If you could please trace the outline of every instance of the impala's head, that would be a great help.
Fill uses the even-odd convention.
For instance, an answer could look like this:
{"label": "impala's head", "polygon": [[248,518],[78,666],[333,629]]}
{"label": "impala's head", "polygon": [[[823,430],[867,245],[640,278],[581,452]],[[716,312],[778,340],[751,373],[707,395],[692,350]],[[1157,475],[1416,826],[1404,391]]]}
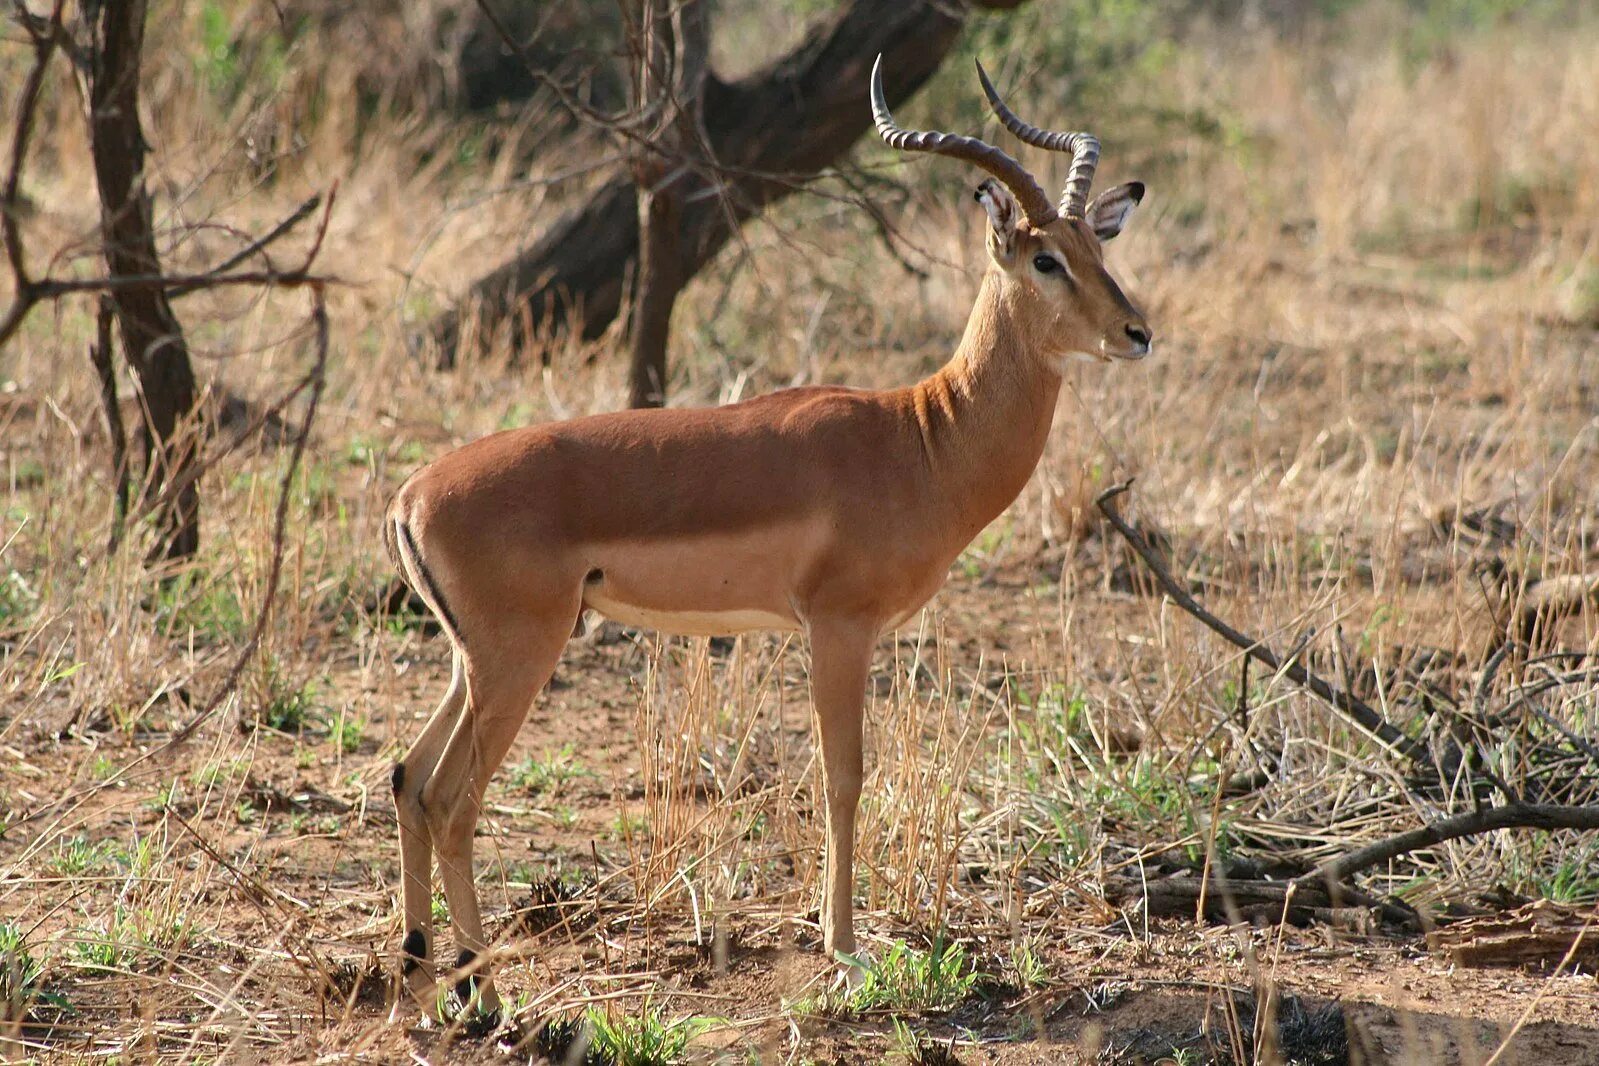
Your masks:
{"label": "impala's head", "polygon": [[895,124],[884,98],[879,59],[872,72],[871,100],[878,131],[890,146],[907,151],[925,151],[966,160],[994,175],[979,185],[974,196],[989,216],[988,249],[997,271],[1002,273],[1019,326],[1031,336],[1040,352],[1056,366],[1074,356],[1099,361],[1142,359],[1151,349],[1152,333],[1144,317],[1105,268],[1102,245],[1120,232],[1143,196],[1144,184],[1132,181],[1087,199],[1099,155],[1099,141],[1090,134],[1045,131],[1023,122],[1003,103],[979,63],[978,73],[989,102],[1005,127],[1027,144],[1072,154],[1068,178],[1057,207],[1018,160],[978,139],[937,132],[908,131]]}

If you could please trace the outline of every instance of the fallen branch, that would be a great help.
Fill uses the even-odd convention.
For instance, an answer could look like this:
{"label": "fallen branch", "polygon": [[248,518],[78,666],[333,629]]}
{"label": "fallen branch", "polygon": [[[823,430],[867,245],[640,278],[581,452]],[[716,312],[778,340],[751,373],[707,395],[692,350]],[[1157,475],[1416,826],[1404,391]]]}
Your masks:
{"label": "fallen branch", "polygon": [[1302,885],[1295,881],[1242,880],[1213,874],[1209,877],[1182,876],[1146,881],[1124,878],[1105,882],[1105,894],[1108,901],[1121,904],[1138,903],[1149,918],[1170,917],[1193,918],[1197,910],[1204,918],[1217,922],[1247,921],[1264,924],[1306,924],[1313,920],[1327,921],[1341,917],[1336,913],[1354,908],[1376,912],[1388,923],[1409,926],[1419,924],[1415,912],[1401,903],[1386,901],[1342,884],[1331,888],[1321,883]]}
{"label": "fallen branch", "polygon": [[1483,808],[1437,821],[1372,843],[1322,865],[1294,880],[1295,886],[1337,884],[1356,874],[1400,856],[1454,839],[1507,828],[1599,830],[1599,805],[1570,806],[1545,804],[1513,803]]}
{"label": "fallen branch", "polygon": [[1112,504],[1115,499],[1130,490],[1131,480],[1109,487],[1096,498],[1095,504],[1144,562],[1168,596],[1182,609],[1253,658],[1305,688],[1371,734],[1412,762],[1428,762],[1430,753],[1425,745],[1407,736],[1369,705],[1342,689],[1335,687],[1293,659],[1285,661],[1260,640],[1246,635],[1207,610],[1173,577],[1160,558],[1139,532],[1129,525]]}

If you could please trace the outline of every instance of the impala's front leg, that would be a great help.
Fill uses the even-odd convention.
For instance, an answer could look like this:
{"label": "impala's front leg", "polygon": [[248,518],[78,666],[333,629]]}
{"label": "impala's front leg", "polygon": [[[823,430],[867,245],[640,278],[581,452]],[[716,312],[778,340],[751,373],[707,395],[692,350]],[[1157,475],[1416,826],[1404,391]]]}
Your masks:
{"label": "impala's front leg", "polygon": [[820,734],[827,821],[824,880],[821,913],[825,950],[831,955],[856,953],[852,922],[853,865],[856,817],[863,776],[862,740],[864,694],[877,627],[852,620],[846,621],[812,621],[810,628],[812,652],[811,681]]}

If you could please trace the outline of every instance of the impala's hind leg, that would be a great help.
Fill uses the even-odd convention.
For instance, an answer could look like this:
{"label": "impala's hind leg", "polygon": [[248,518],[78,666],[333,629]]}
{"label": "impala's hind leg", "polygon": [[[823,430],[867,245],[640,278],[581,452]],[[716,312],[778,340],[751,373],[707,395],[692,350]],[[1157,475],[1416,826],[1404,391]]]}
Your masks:
{"label": "impala's hind leg", "polygon": [[[394,766],[392,780],[400,840],[402,893],[404,924],[401,968],[406,992],[427,1015],[437,1011],[433,959],[434,935],[432,919],[432,843],[421,803],[421,793],[442,753],[466,703],[466,685],[463,661],[458,653],[454,656],[452,677],[446,695],[402,760]],[[394,1004],[391,1021],[403,1017],[405,998],[403,992]]]}
{"label": "impala's hind leg", "polygon": [[509,751],[538,691],[549,681],[572,628],[578,605],[575,592],[572,603],[546,615],[499,622],[492,637],[470,643],[466,649],[467,703],[424,790],[424,807],[438,856],[440,875],[447,901],[456,945],[457,995],[468,1003],[476,994],[478,1008],[489,1015],[499,1010],[499,999],[490,981],[488,963],[480,957],[487,947],[473,875],[473,838],[487,784]]}

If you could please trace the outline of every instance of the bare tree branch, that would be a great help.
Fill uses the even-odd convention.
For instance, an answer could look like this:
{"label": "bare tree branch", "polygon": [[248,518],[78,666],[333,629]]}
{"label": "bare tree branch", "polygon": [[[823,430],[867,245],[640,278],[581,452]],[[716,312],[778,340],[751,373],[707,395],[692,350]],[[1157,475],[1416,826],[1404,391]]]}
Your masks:
{"label": "bare tree branch", "polygon": [[1108,488],[1096,498],[1096,505],[1147,566],[1165,592],[1178,606],[1228,641],[1268,667],[1307,689],[1360,727],[1414,763],[1428,761],[1429,753],[1425,745],[1407,736],[1366,703],[1342,689],[1333,686],[1295,661],[1285,661],[1261,641],[1244,634],[1207,610],[1170,573],[1160,558],[1139,532],[1128,524],[1113,504],[1116,498],[1127,492],[1132,484],[1130,480]]}
{"label": "bare tree branch", "polygon": [[[262,254],[270,271],[271,267],[270,260],[264,253],[267,247],[290,232],[321,205],[322,198],[320,193],[312,196],[297,207],[294,212],[271,230],[207,273],[215,280],[256,254]],[[206,287],[209,283],[197,280],[173,286],[168,293],[168,299],[176,299]]]}
{"label": "bare tree branch", "polygon": [[211,718],[237,686],[240,677],[262,642],[274,606],[281,577],[289,508],[294,480],[305,451],[313,422],[325,387],[328,356],[328,321],[323,287],[312,286],[313,304],[311,319],[315,337],[315,360],[309,372],[291,392],[291,396],[309,387],[310,396],[281,481],[274,522],[271,560],[260,603],[250,637],[235,659],[227,674],[198,713],[176,730],[158,750],[174,747],[188,739],[200,725]]}
{"label": "bare tree branch", "polygon": [[63,0],[55,0],[46,30],[38,28],[21,0],[14,0],[18,20],[30,34],[34,50],[34,58],[18,98],[17,117],[13,128],[11,158],[0,204],[0,235],[14,279],[13,302],[0,322],[0,348],[14,333],[33,306],[41,299],[28,272],[20,230],[20,183],[44,78],[62,32]]}

